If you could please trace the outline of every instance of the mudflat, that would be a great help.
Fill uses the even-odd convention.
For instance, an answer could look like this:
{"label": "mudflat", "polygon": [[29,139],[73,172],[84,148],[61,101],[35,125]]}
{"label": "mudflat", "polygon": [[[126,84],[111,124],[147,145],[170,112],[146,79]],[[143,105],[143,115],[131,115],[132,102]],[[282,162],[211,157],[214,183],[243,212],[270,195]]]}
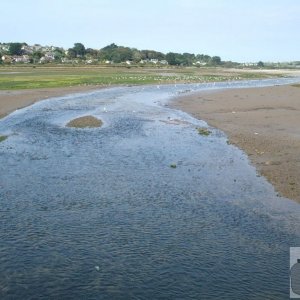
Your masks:
{"label": "mudflat", "polygon": [[236,89],[208,92],[203,92],[187,96],[180,97],[173,102],[173,106],[189,113],[198,118],[206,121],[209,125],[220,129],[227,134],[231,143],[234,144],[246,152],[260,174],[264,176],[273,184],[275,188],[281,195],[300,202],[300,87],[296,85],[290,85],[288,86],[279,86],[259,88]]}

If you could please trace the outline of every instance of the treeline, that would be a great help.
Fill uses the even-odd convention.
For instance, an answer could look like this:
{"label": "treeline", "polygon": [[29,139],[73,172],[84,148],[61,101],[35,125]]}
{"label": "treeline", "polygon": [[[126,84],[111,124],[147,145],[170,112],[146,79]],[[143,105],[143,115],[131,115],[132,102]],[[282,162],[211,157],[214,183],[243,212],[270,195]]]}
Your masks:
{"label": "treeline", "polygon": [[27,62],[31,63],[44,62],[73,62],[104,63],[102,62],[110,63],[145,64],[149,63],[156,64],[167,64],[176,66],[209,65],[219,65],[224,64],[219,56],[211,56],[202,54],[184,53],[180,53],[170,52],[165,54],[154,50],[139,50],[135,48],[131,48],[117,45],[113,43],[101,49],[86,48],[82,43],[75,43],[73,47],[68,49],[60,48],[61,47],[35,45],[31,46],[26,43],[0,43],[0,56],[3,61],[9,62],[9,55],[16,62]]}
{"label": "treeline", "polygon": [[80,43],[75,43],[73,48],[68,49],[68,56],[72,58],[84,58],[86,59],[91,58],[95,59],[111,61],[115,63],[119,63],[127,61],[130,61],[134,63],[145,62],[150,61],[154,62],[156,61],[161,62],[165,61],[170,65],[177,65],[188,66],[198,64],[202,64],[219,65],[223,62],[219,56],[211,56],[202,54],[184,53],[183,54],[179,53],[170,52],[166,54],[153,50],[139,50],[135,48],[131,48],[117,45],[113,43],[99,50],[89,48],[85,49],[84,45]]}

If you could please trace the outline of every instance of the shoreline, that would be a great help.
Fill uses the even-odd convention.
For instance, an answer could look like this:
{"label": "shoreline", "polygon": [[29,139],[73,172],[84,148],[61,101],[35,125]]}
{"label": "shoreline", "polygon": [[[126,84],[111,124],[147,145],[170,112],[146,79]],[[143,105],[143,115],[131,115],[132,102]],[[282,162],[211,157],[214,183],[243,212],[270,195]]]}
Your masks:
{"label": "shoreline", "polygon": [[34,89],[12,90],[0,90],[0,119],[19,109],[21,109],[31,105],[37,102],[45,100],[51,98],[64,96],[70,94],[84,92],[89,92],[109,87],[104,85],[98,86],[95,85],[91,86],[78,86],[70,87],[48,88]]}
{"label": "shoreline", "polygon": [[289,85],[277,86],[257,88],[249,88],[198,92],[194,94],[177,97],[169,106],[186,112],[199,119],[206,121],[208,125],[222,130],[228,137],[229,143],[233,144],[245,152],[248,156],[250,161],[256,168],[258,173],[266,178],[280,195],[288,198],[300,203],[300,159],[299,155],[300,151],[300,88]]}

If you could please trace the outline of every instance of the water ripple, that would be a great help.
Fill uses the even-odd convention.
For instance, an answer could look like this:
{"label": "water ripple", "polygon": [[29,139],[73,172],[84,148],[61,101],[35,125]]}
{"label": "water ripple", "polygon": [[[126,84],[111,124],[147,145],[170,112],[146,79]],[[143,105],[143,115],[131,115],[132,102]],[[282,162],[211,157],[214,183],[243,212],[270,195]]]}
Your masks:
{"label": "water ripple", "polygon": [[[171,97],[185,90],[263,85],[281,83],[276,81],[254,81],[246,83],[172,86],[116,88],[44,101],[6,117],[0,121],[0,133],[9,133],[9,138],[0,144],[0,276],[0,299],[200,299],[237,299],[262,298],[282,299],[287,297],[289,284],[287,265],[290,246],[299,244],[300,210],[298,205],[286,199],[278,198],[272,186],[261,177],[257,177],[255,169],[250,166],[246,156],[237,148],[227,145],[225,135],[211,127],[212,134],[206,138],[198,134],[196,128],[207,124],[182,112],[169,109],[164,105]],[[91,113],[104,121],[104,127],[84,130],[64,127],[69,119]]]}

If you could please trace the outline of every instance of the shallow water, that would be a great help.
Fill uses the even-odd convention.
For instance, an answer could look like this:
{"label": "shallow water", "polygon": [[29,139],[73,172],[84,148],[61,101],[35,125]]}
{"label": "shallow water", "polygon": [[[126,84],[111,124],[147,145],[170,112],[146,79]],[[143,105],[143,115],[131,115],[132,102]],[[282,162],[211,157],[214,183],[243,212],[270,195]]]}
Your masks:
{"label": "shallow water", "polygon": [[[143,299],[283,299],[289,296],[289,247],[300,245],[300,206],[292,201],[277,196],[272,186],[256,173],[243,152],[227,143],[226,135],[214,129],[209,137],[199,135],[196,128],[207,124],[182,112],[170,109],[165,104],[178,94],[207,89],[273,85],[291,82],[296,79],[274,80],[224,83],[201,85],[177,85],[115,88],[47,100],[16,112],[0,121],[0,134],[8,134],[9,138],[0,144],[0,299]],[[104,127],[95,129],[77,129],[64,127],[68,120],[88,114],[94,115],[104,121]]]}

